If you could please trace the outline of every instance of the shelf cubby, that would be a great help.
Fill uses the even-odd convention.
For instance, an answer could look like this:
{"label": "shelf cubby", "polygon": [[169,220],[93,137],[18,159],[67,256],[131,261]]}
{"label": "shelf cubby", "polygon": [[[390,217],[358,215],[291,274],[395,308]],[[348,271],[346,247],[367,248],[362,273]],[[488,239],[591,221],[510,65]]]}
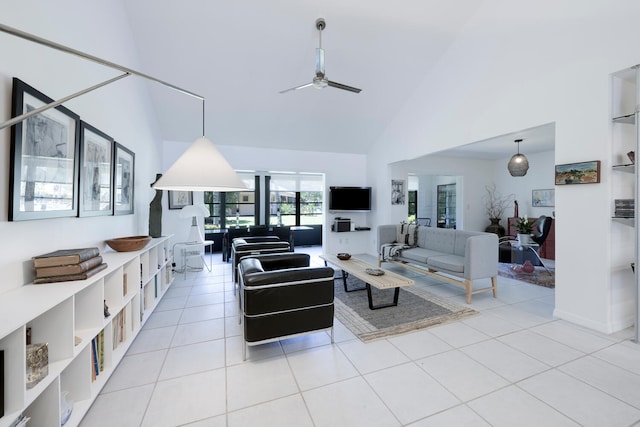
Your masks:
{"label": "shelf cubby", "polygon": [[58,376],[46,386],[48,387],[38,394],[37,399],[30,403],[23,413],[31,420],[26,424],[29,426],[50,426],[52,427],[60,425],[59,386]]}

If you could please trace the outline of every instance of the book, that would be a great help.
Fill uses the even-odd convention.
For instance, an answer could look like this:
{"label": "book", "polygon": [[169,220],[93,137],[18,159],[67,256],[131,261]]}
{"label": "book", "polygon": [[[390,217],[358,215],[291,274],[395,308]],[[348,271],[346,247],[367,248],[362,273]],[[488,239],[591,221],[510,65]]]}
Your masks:
{"label": "book", "polygon": [[1,419],[4,415],[4,399],[5,401],[4,394],[4,351],[0,350],[0,417]]}
{"label": "book", "polygon": [[63,249],[33,257],[34,265],[36,268],[75,264],[82,262],[99,255],[100,253],[98,247],[89,247],[91,248],[69,249]]}
{"label": "book", "polygon": [[92,367],[91,378],[92,382],[94,382],[95,381],[98,374],[97,353],[96,355],[95,337],[91,342],[91,369]]}
{"label": "book", "polygon": [[38,284],[50,283],[59,282],[81,280],[86,280],[86,279],[107,268],[107,263],[103,263],[83,273],[61,276],[46,277],[40,278],[36,278],[33,283]]}
{"label": "book", "polygon": [[101,264],[103,260],[102,256],[97,256],[77,264],[73,264],[47,267],[36,267],[36,278],[62,276],[83,273]]}
{"label": "book", "polygon": [[104,330],[101,330],[99,334],[98,335],[99,340],[98,343],[98,362],[100,372],[104,371]]}

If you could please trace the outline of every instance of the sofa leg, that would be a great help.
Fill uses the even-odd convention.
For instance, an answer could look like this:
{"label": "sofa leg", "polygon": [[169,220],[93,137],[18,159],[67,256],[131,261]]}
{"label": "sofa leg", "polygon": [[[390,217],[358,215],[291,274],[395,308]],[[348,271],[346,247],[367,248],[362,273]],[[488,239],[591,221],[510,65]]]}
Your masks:
{"label": "sofa leg", "polygon": [[246,361],[247,345],[246,341],[243,340],[242,358],[243,362]]}
{"label": "sofa leg", "polygon": [[494,299],[495,298],[497,298],[497,276],[495,276],[491,278],[493,294]]}
{"label": "sofa leg", "polygon": [[472,294],[472,281],[468,279],[465,279],[464,284],[464,285],[466,292],[466,302],[467,304],[471,304]]}
{"label": "sofa leg", "polygon": [[331,343],[334,344],[334,328],[332,325],[330,333]]}

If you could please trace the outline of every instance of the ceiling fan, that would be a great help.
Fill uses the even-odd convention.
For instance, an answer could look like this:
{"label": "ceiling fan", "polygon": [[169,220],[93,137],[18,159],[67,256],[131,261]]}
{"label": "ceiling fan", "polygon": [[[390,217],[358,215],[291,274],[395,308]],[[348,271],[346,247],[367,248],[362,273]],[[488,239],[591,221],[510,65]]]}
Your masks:
{"label": "ceiling fan", "polygon": [[322,89],[328,86],[349,91],[356,93],[360,93],[361,89],[328,80],[325,75],[324,56],[324,49],[322,49],[322,30],[327,27],[324,18],[318,18],[316,21],[316,27],[319,32],[319,46],[316,50],[316,69],[315,76],[310,84],[309,83],[295,87],[280,91],[279,93],[284,93],[309,87],[313,87],[317,89]]}

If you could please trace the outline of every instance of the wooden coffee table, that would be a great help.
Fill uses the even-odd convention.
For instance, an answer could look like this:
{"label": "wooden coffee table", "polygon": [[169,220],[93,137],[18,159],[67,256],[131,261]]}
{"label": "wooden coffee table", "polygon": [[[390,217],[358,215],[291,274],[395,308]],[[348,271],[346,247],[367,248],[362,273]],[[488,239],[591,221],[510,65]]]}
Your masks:
{"label": "wooden coffee table", "polygon": [[[324,260],[326,265],[328,263],[337,267],[342,270],[342,274],[343,284],[345,292],[350,292],[362,290],[367,290],[369,308],[373,310],[388,307],[397,306],[400,287],[415,285],[414,281],[405,277],[387,270],[382,269],[385,274],[377,276],[369,274],[364,270],[369,269],[380,270],[377,266],[372,265],[353,257],[348,260],[340,260],[334,255],[320,255],[320,258]],[[381,289],[394,289],[394,295],[392,303],[374,305],[372,299],[371,286]],[[365,282],[365,287],[348,289],[346,279],[348,273]]]}

